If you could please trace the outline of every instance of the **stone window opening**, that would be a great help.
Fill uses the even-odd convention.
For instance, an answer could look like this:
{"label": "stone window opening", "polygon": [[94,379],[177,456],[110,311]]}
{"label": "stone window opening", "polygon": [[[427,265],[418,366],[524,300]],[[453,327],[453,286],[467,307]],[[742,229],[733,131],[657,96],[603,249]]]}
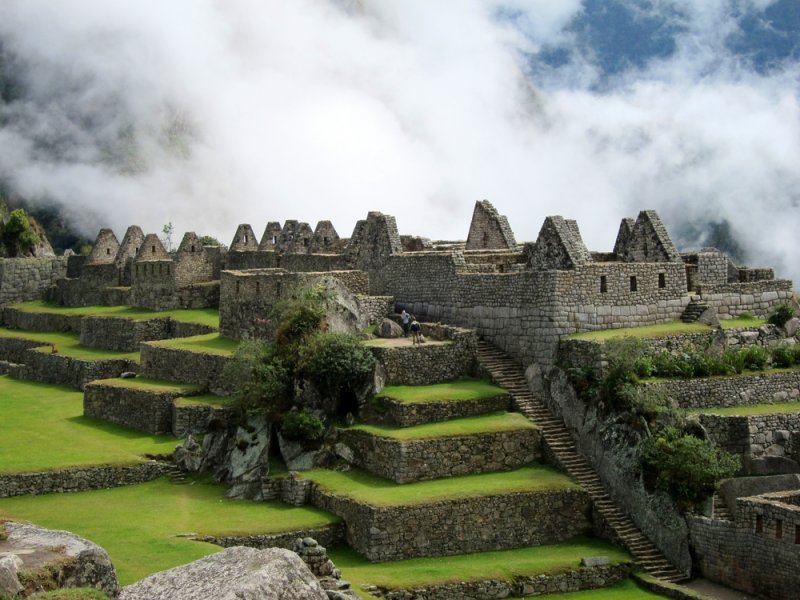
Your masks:
{"label": "stone window opening", "polygon": [[325,246],[328,246],[330,243],[330,239],[328,237],[324,237],[323,240]]}
{"label": "stone window opening", "polygon": [[260,294],[260,282],[257,281],[256,284],[256,293],[257,295]]}
{"label": "stone window opening", "polygon": [[272,244],[275,245],[276,245],[277,241],[277,237],[278,236],[274,235],[272,237]]}
{"label": "stone window opening", "polygon": [[238,281],[236,281],[236,292],[237,294],[240,293],[240,282]]}
{"label": "stone window opening", "polygon": [[309,247],[309,242],[310,242],[309,238],[303,238],[303,244],[305,248]]}
{"label": "stone window opening", "polygon": [[638,288],[637,277],[635,276],[630,276],[630,291],[632,292],[636,292]]}
{"label": "stone window opening", "polygon": [[795,539],[794,543],[796,544],[800,544],[800,525],[795,525]]}
{"label": "stone window opening", "polygon": [[106,251],[107,255],[110,255],[110,248],[107,248]]}
{"label": "stone window opening", "polygon": [[159,268],[158,270],[160,276],[162,273],[162,265],[163,264],[159,263]]}
{"label": "stone window opening", "polygon": [[194,253],[195,251],[195,246],[193,243],[191,246],[191,252]]}
{"label": "stone window opening", "polygon": [[166,268],[167,275],[170,275],[170,265],[168,264],[167,263]]}
{"label": "stone window opening", "polygon": [[244,236],[244,243],[247,244],[248,242],[248,238],[246,233]]}
{"label": "stone window opening", "polygon": [[775,523],[775,538],[778,539],[782,539],[783,535],[783,524],[782,520],[778,519],[777,519]]}
{"label": "stone window opening", "polygon": [[659,289],[664,289],[666,286],[666,281],[665,274],[663,273],[659,273],[658,276],[658,285]]}
{"label": "stone window opening", "polygon": [[489,240],[489,236],[487,231],[484,231],[482,237],[482,244],[485,249],[488,245]]}
{"label": "stone window opening", "polygon": [[758,533],[763,533],[763,518],[760,514],[756,516],[755,528],[755,532]]}
{"label": "stone window opening", "polygon": [[154,254],[155,254],[156,250],[156,248],[154,244],[152,247],[151,245],[151,253]]}
{"label": "stone window opening", "polygon": [[605,275],[601,275],[600,278],[600,292],[603,293],[607,293],[608,289],[607,288],[607,276]]}

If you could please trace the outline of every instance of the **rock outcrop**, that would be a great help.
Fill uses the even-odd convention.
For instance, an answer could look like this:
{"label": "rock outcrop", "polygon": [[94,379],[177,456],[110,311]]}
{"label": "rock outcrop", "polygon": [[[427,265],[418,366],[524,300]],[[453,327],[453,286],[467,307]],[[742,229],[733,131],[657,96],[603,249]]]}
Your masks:
{"label": "rock outcrop", "polygon": [[[45,529],[32,525],[7,522],[3,524],[7,539],[0,541],[0,556],[4,556],[0,586],[0,591],[12,596],[17,592],[30,593],[53,587],[58,588],[95,587],[111,597],[115,596],[119,588],[116,572],[108,555],[103,548],[70,532]],[[12,579],[18,576],[16,583]]]}
{"label": "rock outcrop", "polygon": [[304,562],[294,553],[288,550],[273,548],[261,550],[247,547],[233,547],[188,564],[154,574],[122,590],[118,600],[204,600],[212,598],[216,600],[327,600],[327,595]]}

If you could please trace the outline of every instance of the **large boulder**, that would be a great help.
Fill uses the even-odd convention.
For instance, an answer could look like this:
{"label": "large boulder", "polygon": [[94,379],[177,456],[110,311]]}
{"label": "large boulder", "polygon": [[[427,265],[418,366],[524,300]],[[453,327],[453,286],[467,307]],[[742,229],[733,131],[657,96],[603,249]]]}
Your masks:
{"label": "large boulder", "polygon": [[402,337],[404,333],[402,327],[394,321],[385,317],[377,326],[375,330],[375,335],[381,338],[397,338]]}
{"label": "large boulder", "polygon": [[0,554],[6,558],[3,568],[3,582],[1,591],[8,592],[15,587],[10,578],[15,569],[28,575],[28,587],[24,593],[31,593],[46,588],[95,587],[111,597],[115,596],[119,588],[116,572],[106,551],[96,544],[67,531],[50,530],[27,524],[5,522],[6,539],[0,542]]}
{"label": "large boulder", "polygon": [[316,282],[325,288],[327,299],[325,305],[325,321],[329,332],[344,333],[356,333],[364,330],[368,324],[368,316],[361,310],[357,298],[345,286],[341,281],[332,276],[325,275]]}
{"label": "large boulder", "polygon": [[294,553],[288,550],[273,548],[261,550],[247,547],[232,547],[194,562],[152,575],[122,590],[118,600],[203,600],[212,598],[216,600],[327,600],[326,594],[305,563]]}

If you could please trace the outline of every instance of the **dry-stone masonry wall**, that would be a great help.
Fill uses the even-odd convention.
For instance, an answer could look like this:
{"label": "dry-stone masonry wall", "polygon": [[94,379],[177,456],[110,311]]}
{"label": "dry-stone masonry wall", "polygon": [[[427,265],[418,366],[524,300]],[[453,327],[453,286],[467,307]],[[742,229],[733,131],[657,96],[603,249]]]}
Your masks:
{"label": "dry-stone masonry wall", "polygon": [[52,353],[49,347],[26,350],[23,356],[24,367],[14,376],[19,378],[83,389],[86,383],[98,379],[107,379],[120,376],[124,372],[136,372],[139,366],[135,361],[124,359],[85,360],[62,355],[57,353]]}
{"label": "dry-stone masonry wall", "polygon": [[800,553],[797,548],[800,541],[800,513],[798,495],[796,491],[769,494],[737,500],[734,521],[714,520],[704,517],[689,517],[692,543],[701,573],[708,578],[746,592],[778,600],[792,600],[797,598],[797,575],[800,570]]}
{"label": "dry-stone masonry wall", "polygon": [[360,417],[367,422],[398,427],[407,427],[427,423],[444,421],[510,409],[510,396],[503,394],[495,397],[472,400],[413,403],[403,402],[386,397],[377,397],[363,408]]}
{"label": "dry-stone masonry wall", "polygon": [[0,259],[0,305],[4,305],[19,302],[40,299],[44,297],[47,291],[57,280],[66,277],[67,257],[52,258],[28,258]]}
{"label": "dry-stone masonry wall", "polygon": [[699,418],[709,437],[714,443],[731,452],[744,456],[756,458],[766,455],[791,457],[798,453],[792,432],[800,432],[800,414],[777,414],[753,416],[721,416],[710,414],[702,414]]}
{"label": "dry-stone masonry wall", "polygon": [[371,472],[399,483],[403,483],[484,472],[511,470],[532,462],[541,455],[540,448],[541,435],[539,429],[527,428],[514,431],[402,441],[369,433],[358,429],[340,430],[340,440],[354,451],[354,464]]}
{"label": "dry-stone masonry wall", "polygon": [[236,536],[204,536],[195,539],[214,544],[224,547],[243,546],[258,548],[268,548],[275,547],[289,549],[293,549],[298,538],[314,538],[320,544],[326,547],[334,547],[343,543],[345,538],[345,528],[344,523],[335,523],[324,527],[272,534],[259,534]]}
{"label": "dry-stone masonry wall", "polygon": [[209,431],[209,427],[212,422],[218,422],[225,423],[232,422],[235,411],[231,408],[222,406],[200,405],[187,405],[175,404],[172,411],[172,417],[171,432],[177,437],[184,437],[189,434],[202,434]]}
{"label": "dry-stone masonry wall", "polygon": [[181,383],[193,384],[219,394],[224,395],[226,391],[221,381],[222,370],[230,357],[225,355],[197,352],[190,352],[185,350],[158,345],[158,341],[141,344],[140,364],[139,373],[144,377]]}
{"label": "dry-stone masonry wall", "polygon": [[575,489],[548,492],[516,493],[439,502],[430,504],[395,507],[375,507],[359,503],[345,497],[334,496],[316,486],[312,493],[312,504],[343,518],[347,524],[347,542],[358,552],[373,562],[385,561],[424,556],[439,556],[506,549],[559,542],[590,530],[591,526],[587,518],[591,502],[584,491]]}
{"label": "dry-stone masonry wall", "polygon": [[172,465],[153,461],[135,465],[111,466],[92,466],[36,472],[26,473],[0,474],[0,497],[54,493],[75,492],[131,485],[153,480],[165,475],[170,471]]}
{"label": "dry-stone masonry wall", "polygon": [[14,329],[20,329],[28,331],[40,331],[51,332],[51,331],[80,333],[81,316],[50,313],[32,312],[9,307],[3,308],[3,324],[8,327]]}

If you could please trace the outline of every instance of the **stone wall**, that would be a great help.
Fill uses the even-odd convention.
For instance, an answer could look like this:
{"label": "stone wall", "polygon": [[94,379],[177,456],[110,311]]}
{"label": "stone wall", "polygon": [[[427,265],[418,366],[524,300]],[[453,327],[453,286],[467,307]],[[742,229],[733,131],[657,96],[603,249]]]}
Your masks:
{"label": "stone wall", "polygon": [[494,397],[472,400],[413,403],[402,402],[386,397],[377,397],[363,408],[360,417],[367,422],[397,427],[408,427],[427,423],[444,421],[499,411],[505,411],[510,409],[510,396],[503,394]]}
{"label": "stone wall", "polygon": [[700,285],[699,292],[704,303],[717,309],[719,315],[723,318],[727,316],[734,317],[747,313],[759,317],[767,317],[778,305],[791,303],[793,298],[792,283],[787,280],[767,280],[742,283],[732,283],[717,285]]}
{"label": "stone wall", "polygon": [[69,332],[80,333],[82,316],[39,312],[31,312],[10,307],[5,307],[2,312],[3,324],[12,329],[19,329],[28,331],[47,332]]}
{"label": "stone wall", "polygon": [[288,271],[305,272],[317,272],[346,270],[350,269],[348,262],[342,254],[283,254],[278,251],[259,251],[237,252],[229,253],[226,258],[225,270],[267,269],[282,268]]}
{"label": "stone wall", "polygon": [[549,492],[516,493],[446,501],[430,504],[395,507],[375,507],[357,503],[350,499],[329,494],[316,486],[312,493],[312,504],[343,518],[347,524],[347,543],[371,562],[378,562],[425,556],[439,556],[506,549],[560,542],[592,529],[587,517],[591,502],[583,490],[565,490]]}
{"label": "stone wall", "polygon": [[491,580],[465,581],[418,588],[389,590],[378,586],[379,597],[388,600],[426,600],[457,599],[481,599],[532,596],[547,594],[571,592],[609,587],[621,582],[629,577],[632,569],[631,564],[620,564],[576,569],[558,573],[547,573],[531,576],[514,576],[508,580]]}
{"label": "stone wall", "polygon": [[24,258],[0,259],[0,305],[4,305],[44,298],[48,289],[54,284],[56,280],[66,277],[67,257],[45,257],[43,258]]}
{"label": "stone wall", "polygon": [[139,350],[139,344],[144,341],[162,340],[170,337],[170,324],[168,319],[152,319],[136,321],[122,317],[85,317],[81,320],[80,335],[80,343],[84,346],[123,352],[135,352]]}
{"label": "stone wall", "polygon": [[41,349],[32,349],[25,352],[23,358],[24,367],[13,376],[41,382],[62,385],[78,389],[83,389],[86,383],[95,380],[119,377],[121,373],[128,371],[137,372],[138,364],[134,361],[126,359],[85,360],[52,353],[49,347]]}
{"label": "stone wall", "polygon": [[221,377],[224,366],[231,357],[224,355],[196,352],[161,346],[157,342],[141,344],[140,366],[139,374],[147,378],[193,384],[221,395],[225,395],[226,391],[221,382]]}
{"label": "stone wall", "polygon": [[714,443],[729,451],[745,457],[759,458],[765,455],[772,456],[791,457],[797,454],[792,433],[800,430],[800,414],[777,414],[753,416],[722,416],[710,414],[701,414],[699,418],[709,437]]}
{"label": "stone wall", "polygon": [[343,523],[336,523],[324,527],[271,534],[259,534],[236,536],[206,536],[195,538],[196,540],[211,543],[223,547],[244,546],[256,548],[270,548],[275,547],[293,550],[295,544],[298,539],[309,537],[313,538],[321,545],[327,547],[333,547],[341,545],[345,538],[345,527]]}
{"label": "stone wall", "polygon": [[676,380],[648,383],[644,384],[665,394],[676,401],[681,408],[690,409],[715,408],[796,401],[800,400],[800,370],[784,372],[772,372],[724,377],[720,376],[685,380]]}
{"label": "stone wall", "polygon": [[191,391],[180,390],[166,391],[117,385],[107,382],[88,383],[84,390],[83,412],[85,416],[96,418],[155,435],[173,433],[173,404],[176,397],[191,395]]}
{"label": "stone wall", "polygon": [[422,330],[426,337],[432,340],[448,340],[445,345],[424,344],[412,346],[391,347],[367,346],[385,371],[387,384],[394,385],[427,385],[455,379],[466,376],[474,375],[476,367],[476,354],[477,340],[473,331],[457,328],[446,327],[436,324],[422,323]]}
{"label": "stone wall", "polygon": [[233,408],[228,407],[205,405],[173,405],[172,413],[171,430],[172,434],[178,437],[184,437],[189,434],[203,434],[209,432],[209,424],[213,421],[219,421],[226,423],[232,419],[234,412]]}
{"label": "stone wall", "polygon": [[0,359],[17,364],[23,363],[25,359],[25,352],[33,348],[37,348],[42,346],[42,342],[38,341],[7,337],[0,337]]}
{"label": "stone wall", "polygon": [[156,479],[169,473],[172,468],[170,464],[152,461],[140,464],[113,466],[91,466],[26,473],[0,473],[0,497],[84,491],[88,490],[101,489],[137,484]]}
{"label": "stone wall", "polygon": [[536,427],[513,431],[401,441],[355,429],[344,429],[340,431],[340,440],[354,451],[354,464],[375,474],[399,483],[403,483],[485,472],[512,470],[523,466],[541,456],[541,432]]}
{"label": "stone wall", "polygon": [[379,324],[383,319],[388,317],[394,313],[394,298],[387,296],[376,296],[358,295],[356,298],[359,309],[366,317],[368,324]]}
{"label": "stone wall", "polygon": [[797,575],[800,570],[800,553],[797,545],[800,541],[800,509],[791,503],[798,492],[794,491],[738,499],[734,521],[714,520],[704,517],[689,517],[692,544],[700,571],[707,578],[746,592],[778,600],[791,600],[797,598]]}

